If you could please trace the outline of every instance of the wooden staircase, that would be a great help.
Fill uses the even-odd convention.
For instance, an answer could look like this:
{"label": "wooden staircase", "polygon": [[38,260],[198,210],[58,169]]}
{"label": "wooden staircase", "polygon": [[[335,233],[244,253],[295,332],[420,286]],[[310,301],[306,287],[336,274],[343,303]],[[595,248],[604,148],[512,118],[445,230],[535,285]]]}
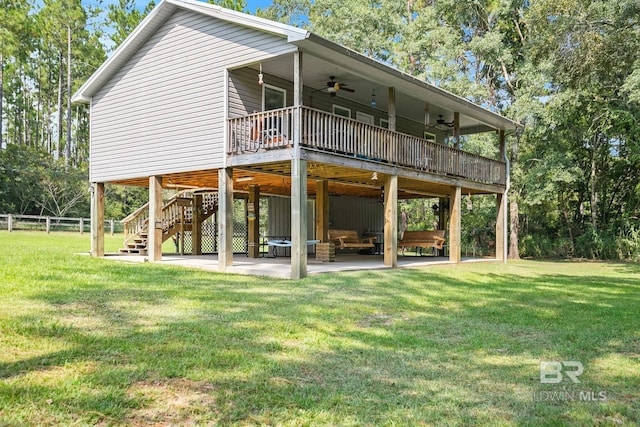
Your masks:
{"label": "wooden staircase", "polygon": [[[196,195],[201,196],[199,221],[202,223],[216,212],[218,207],[218,192],[206,192],[197,189],[181,191],[168,200],[163,206],[162,213],[162,243],[179,232],[192,231],[194,206],[197,200]],[[124,227],[125,236],[123,248],[119,249],[119,253],[137,255],[148,255],[149,209],[149,203],[147,203],[122,220]]]}

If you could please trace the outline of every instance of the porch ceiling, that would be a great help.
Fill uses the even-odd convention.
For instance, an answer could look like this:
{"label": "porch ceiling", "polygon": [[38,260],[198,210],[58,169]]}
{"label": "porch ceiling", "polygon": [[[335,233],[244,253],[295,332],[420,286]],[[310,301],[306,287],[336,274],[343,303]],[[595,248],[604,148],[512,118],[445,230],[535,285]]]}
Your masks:
{"label": "porch ceiling", "polygon": [[[331,96],[325,89],[330,76],[335,76],[336,82],[345,83],[356,92],[337,91],[336,99],[343,98],[365,105],[370,105],[372,95],[375,91],[377,107],[386,112],[388,103],[388,90],[390,86],[396,87],[396,106],[397,114],[417,122],[425,122],[425,105],[429,103],[429,123],[435,123],[440,114],[446,122],[453,122],[454,111],[461,112],[460,123],[461,134],[479,133],[499,129],[513,129],[507,123],[509,121],[462,98],[441,90],[431,92],[419,85],[408,82],[349,58],[340,64],[312,54],[305,54],[303,64],[303,84],[308,88],[318,90],[316,96]],[[263,72],[289,81],[293,81],[293,55],[285,55],[261,62]],[[257,76],[260,64],[251,64],[248,68],[255,70]]]}
{"label": "porch ceiling", "polygon": [[[344,166],[327,164],[313,161],[308,161],[308,180],[307,191],[310,196],[315,196],[317,180],[328,180],[329,193],[333,195],[342,195],[380,199],[386,175],[382,173],[377,173],[377,180],[372,180],[373,172]],[[270,195],[291,196],[291,161],[280,161],[234,168],[234,192],[248,192],[250,185],[259,185],[261,194]],[[201,171],[176,173],[163,176],[163,187],[169,189],[204,188],[218,188],[218,170],[203,170]],[[452,187],[444,184],[428,182],[404,177],[398,177],[398,199],[408,199],[445,196],[449,194]],[[148,178],[136,178],[111,182],[115,184],[148,187]],[[463,194],[486,194],[476,189],[462,188]]]}

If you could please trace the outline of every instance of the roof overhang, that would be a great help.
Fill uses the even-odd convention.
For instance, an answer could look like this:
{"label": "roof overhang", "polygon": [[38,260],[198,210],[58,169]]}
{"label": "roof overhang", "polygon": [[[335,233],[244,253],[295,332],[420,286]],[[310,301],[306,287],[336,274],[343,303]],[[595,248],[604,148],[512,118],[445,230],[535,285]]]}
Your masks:
{"label": "roof overhang", "polygon": [[449,110],[458,112],[496,130],[514,130],[523,126],[521,124],[482,107],[466,99],[396,69],[341,45],[337,44],[310,32],[309,37],[294,42],[301,50],[331,62],[340,67],[355,70],[364,78],[379,82],[384,82],[388,87],[393,87],[398,91],[416,98],[427,100],[429,104],[435,105]]}

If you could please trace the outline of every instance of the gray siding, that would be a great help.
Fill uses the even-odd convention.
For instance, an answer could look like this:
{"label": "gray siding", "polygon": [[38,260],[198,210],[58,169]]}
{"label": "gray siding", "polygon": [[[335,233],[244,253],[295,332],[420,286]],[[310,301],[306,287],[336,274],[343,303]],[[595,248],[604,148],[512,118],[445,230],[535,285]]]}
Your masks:
{"label": "gray siding", "polygon": [[330,199],[330,228],[341,229],[356,230],[360,236],[367,232],[381,232],[384,228],[384,212],[382,199],[373,199],[345,196],[332,196]]}
{"label": "gray siding", "polygon": [[[238,117],[262,110],[262,88],[256,83],[257,75],[255,71],[245,68],[229,71],[229,117]],[[356,119],[356,112],[359,111],[373,116],[375,125],[380,127],[380,119],[388,119],[388,112],[380,108],[373,109],[370,105],[361,104],[339,96],[331,97],[324,91],[318,91],[314,88],[304,87],[304,105],[323,111],[332,112],[334,104],[350,109],[352,118]],[[432,129],[426,129],[424,124],[402,117],[398,116],[396,128],[400,132],[416,136],[423,137],[425,130],[436,134],[438,142],[442,143],[446,134]],[[293,84],[289,81],[265,74],[264,79],[265,83],[287,90],[287,106],[293,105]]]}
{"label": "gray siding", "polygon": [[[251,114],[255,111],[262,111],[262,87],[257,84],[257,76],[256,72],[246,68],[229,71],[229,117],[239,117]],[[287,99],[285,104],[289,106],[293,105],[293,84],[289,81],[265,74],[264,81],[266,84],[286,90]]]}
{"label": "gray siding", "polygon": [[[268,197],[268,225],[267,236],[273,236],[291,237],[291,200],[287,197]],[[314,239],[315,233],[315,200],[308,200],[307,205],[307,239]]]}
{"label": "gray siding", "polygon": [[224,163],[225,148],[224,133],[224,119],[225,69],[291,52],[297,49],[282,38],[188,11],[178,10],[162,25],[93,98],[91,116],[91,181],[99,182],[221,167]]}
{"label": "gray siding", "polygon": [[[330,201],[330,228],[357,230],[360,236],[367,232],[382,232],[384,227],[384,211],[381,199],[372,199],[344,196],[331,196]],[[267,234],[273,236],[289,236],[291,231],[291,216],[290,199],[283,197],[269,197],[268,226]],[[315,233],[314,214],[311,200],[308,215],[308,234],[310,240]]]}

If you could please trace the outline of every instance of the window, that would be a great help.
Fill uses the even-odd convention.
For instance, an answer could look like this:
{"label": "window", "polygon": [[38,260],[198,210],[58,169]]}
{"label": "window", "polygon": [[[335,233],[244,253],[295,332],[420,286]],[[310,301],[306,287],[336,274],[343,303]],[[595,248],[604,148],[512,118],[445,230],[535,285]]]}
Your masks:
{"label": "window", "polygon": [[263,86],[263,111],[265,111],[277,109],[284,108],[286,104],[286,90],[265,84]]}
{"label": "window", "polygon": [[382,119],[381,117],[379,124],[380,122],[380,127],[388,129],[389,128],[389,124],[388,119]]}
{"label": "window", "polygon": [[360,122],[372,125],[374,124],[374,117],[371,115],[364,113],[360,111],[356,111],[356,120]]}
{"label": "window", "polygon": [[347,108],[334,104],[333,107],[333,114],[344,117],[349,118],[351,118],[351,110]]}
{"label": "window", "polygon": [[435,134],[425,131],[424,132],[424,136],[423,134],[424,139],[434,142],[436,142],[437,141],[436,136]]}

